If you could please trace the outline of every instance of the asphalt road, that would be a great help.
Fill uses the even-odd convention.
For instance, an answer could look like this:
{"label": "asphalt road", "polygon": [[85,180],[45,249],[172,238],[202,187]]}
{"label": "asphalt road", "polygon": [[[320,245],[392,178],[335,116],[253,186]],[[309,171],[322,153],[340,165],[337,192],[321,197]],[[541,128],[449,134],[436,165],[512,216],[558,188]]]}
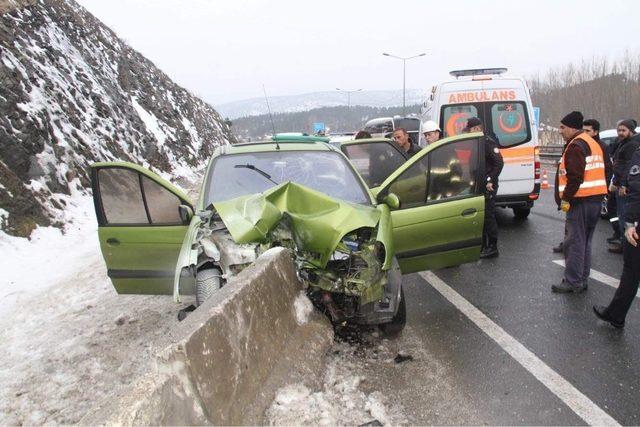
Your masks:
{"label": "asphalt road", "polygon": [[500,257],[433,272],[404,276],[404,284],[408,307],[408,322],[403,336],[386,344],[398,351],[412,355],[414,360],[395,365],[393,370],[380,361],[368,360],[363,374],[368,377],[371,390],[380,390],[401,406],[409,424],[484,424],[529,425],[640,424],[640,304],[633,305],[623,332],[595,319],[591,305],[609,303],[623,267],[621,255],[608,253],[605,239],[611,235],[611,226],[603,219],[598,226],[594,237],[592,275],[587,292],[579,295],[560,295],[552,293],[550,286],[561,281],[563,268],[553,261],[563,259],[550,248],[559,242],[563,233],[563,215],[557,211],[553,198],[553,188],[543,191],[529,218],[521,222],[514,220],[510,210],[499,210]]}

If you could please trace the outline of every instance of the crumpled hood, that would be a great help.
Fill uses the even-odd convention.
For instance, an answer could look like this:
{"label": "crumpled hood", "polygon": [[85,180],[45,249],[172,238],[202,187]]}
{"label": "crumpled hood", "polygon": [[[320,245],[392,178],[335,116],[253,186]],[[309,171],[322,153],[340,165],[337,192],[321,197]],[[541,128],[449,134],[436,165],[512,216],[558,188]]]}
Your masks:
{"label": "crumpled hood", "polygon": [[333,252],[341,240],[347,233],[362,227],[376,227],[381,217],[381,211],[375,207],[356,204],[332,198],[325,194],[302,185],[287,181],[262,193],[239,197],[231,200],[213,203],[214,207],[232,236],[237,243],[266,243],[269,233],[283,219],[288,221],[298,250],[307,251],[318,255],[313,257],[321,268],[325,268]]}

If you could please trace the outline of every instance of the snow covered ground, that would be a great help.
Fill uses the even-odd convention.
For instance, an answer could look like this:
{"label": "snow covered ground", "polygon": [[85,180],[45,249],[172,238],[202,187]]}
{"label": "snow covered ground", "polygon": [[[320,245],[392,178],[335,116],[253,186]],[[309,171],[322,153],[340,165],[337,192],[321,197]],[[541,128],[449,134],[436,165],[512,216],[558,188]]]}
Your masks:
{"label": "snow covered ground", "polygon": [[179,306],[168,296],[117,295],[109,281],[99,248],[96,220],[91,197],[77,193],[67,199],[67,213],[75,220],[63,233],[57,228],[39,228],[34,232],[30,241],[0,233],[0,343],[0,425],[68,424],[78,422],[89,408],[117,387],[130,383],[137,375],[147,371],[160,341],[177,321],[177,311],[192,301]]}

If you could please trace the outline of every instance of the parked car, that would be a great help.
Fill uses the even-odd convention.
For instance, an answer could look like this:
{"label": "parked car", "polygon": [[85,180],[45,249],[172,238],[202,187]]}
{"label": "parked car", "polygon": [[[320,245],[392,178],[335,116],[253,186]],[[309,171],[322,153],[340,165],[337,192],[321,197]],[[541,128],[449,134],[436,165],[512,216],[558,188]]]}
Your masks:
{"label": "parked car", "polygon": [[[607,145],[607,146],[612,144],[618,138],[617,133],[617,129],[609,129],[599,132],[600,139],[603,143]],[[640,127],[637,127],[635,130],[636,133],[640,133]]]}
{"label": "parked car", "polygon": [[276,245],[292,248],[299,275],[308,286],[310,298],[336,321],[345,319],[357,324],[381,324],[391,331],[403,329],[406,309],[403,295],[401,274],[473,261],[479,256],[484,211],[484,198],[479,184],[482,164],[479,133],[444,140],[424,150],[399,167],[384,181],[370,190],[349,160],[325,138],[297,136],[276,137],[271,141],[218,147],[210,160],[197,204],[190,200],[185,193],[149,170],[127,162],[107,162],[92,164],[92,182],[101,248],[110,279],[118,293],[151,294],[173,294],[178,302],[181,295],[195,293],[197,302],[201,303],[233,276],[249,265],[263,252]]}

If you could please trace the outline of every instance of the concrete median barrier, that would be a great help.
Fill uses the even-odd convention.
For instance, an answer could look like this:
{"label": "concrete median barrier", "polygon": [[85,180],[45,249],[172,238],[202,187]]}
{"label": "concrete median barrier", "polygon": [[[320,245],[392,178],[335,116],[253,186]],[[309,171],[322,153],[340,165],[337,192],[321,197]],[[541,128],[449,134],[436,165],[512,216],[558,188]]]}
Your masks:
{"label": "concrete median barrier", "polygon": [[262,255],[254,264],[232,279],[218,292],[172,330],[165,349],[158,355],[153,370],[130,386],[116,392],[86,415],[80,424],[101,425],[180,425],[201,424],[230,425],[263,423],[263,415],[279,388],[289,383],[302,382],[314,388],[320,385],[323,356],[333,341],[333,331],[327,319],[312,308],[297,278],[290,252],[283,249],[273,249]]}

